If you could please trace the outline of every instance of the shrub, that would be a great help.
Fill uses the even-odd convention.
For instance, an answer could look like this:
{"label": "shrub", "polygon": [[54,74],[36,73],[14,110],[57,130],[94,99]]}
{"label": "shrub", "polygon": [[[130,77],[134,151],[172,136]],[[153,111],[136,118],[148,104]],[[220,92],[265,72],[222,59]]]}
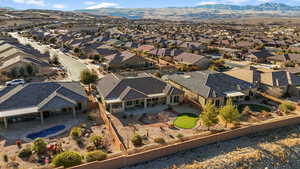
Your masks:
{"label": "shrub", "polygon": [[102,141],[102,137],[97,135],[93,135],[95,136],[91,136],[89,139],[90,143],[94,144],[96,148],[97,147],[100,146]]}
{"label": "shrub", "polygon": [[143,142],[142,137],[139,135],[137,134],[133,136],[132,140],[131,140],[135,147],[136,146],[142,146]]}
{"label": "shrub", "polygon": [[32,145],[32,151],[34,151],[38,153],[39,154],[45,153],[47,150],[47,143],[43,140],[45,139],[40,138],[36,138],[38,139],[35,139]]}
{"label": "shrub", "polygon": [[54,167],[58,167],[62,166],[66,168],[78,165],[80,165],[82,161],[82,158],[80,154],[75,152],[65,152],[61,153],[54,157],[53,162],[52,160],[52,164]]}
{"label": "shrub", "polygon": [[105,160],[107,158],[107,154],[100,150],[95,150],[97,151],[92,151],[87,153],[86,156],[86,161],[89,162],[98,161]]}
{"label": "shrub", "polygon": [[18,155],[18,157],[23,159],[24,158],[28,158],[32,155],[32,151],[30,147],[29,147],[22,149]]}
{"label": "shrub", "polygon": [[160,144],[165,144],[167,142],[162,138],[156,138],[155,137],[154,142]]}
{"label": "shrub", "polygon": [[184,137],[182,133],[181,135],[180,133],[176,136],[178,139],[182,139]]}
{"label": "shrub", "polygon": [[70,133],[71,137],[74,139],[78,139],[80,137],[82,133],[81,134],[81,129],[79,127],[76,127],[72,128],[72,129]]}
{"label": "shrub", "polygon": [[279,110],[284,113],[286,114],[290,113],[290,112],[295,110],[296,108],[293,104],[288,102],[285,102],[279,105]]}

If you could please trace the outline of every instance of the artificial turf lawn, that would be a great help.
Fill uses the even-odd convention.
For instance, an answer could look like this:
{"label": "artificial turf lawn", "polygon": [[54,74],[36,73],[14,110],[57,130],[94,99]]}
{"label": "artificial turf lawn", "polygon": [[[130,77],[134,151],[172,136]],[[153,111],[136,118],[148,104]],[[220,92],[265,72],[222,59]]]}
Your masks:
{"label": "artificial turf lawn", "polygon": [[184,113],[186,114],[181,114],[175,119],[174,124],[176,127],[185,129],[189,129],[194,128],[197,124],[197,122],[199,119],[197,115],[189,113]]}

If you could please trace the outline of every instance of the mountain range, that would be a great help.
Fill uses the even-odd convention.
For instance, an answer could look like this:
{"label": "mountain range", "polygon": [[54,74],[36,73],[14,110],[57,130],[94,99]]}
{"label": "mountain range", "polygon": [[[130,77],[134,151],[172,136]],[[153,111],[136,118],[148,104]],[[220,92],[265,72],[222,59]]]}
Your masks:
{"label": "mountain range", "polygon": [[239,5],[217,4],[201,5],[193,7],[180,7],[158,8],[109,8],[91,9],[87,9],[77,10],[74,12],[79,12],[88,13],[96,15],[107,15],[112,16],[125,17],[131,19],[158,19],[181,20],[206,19],[210,19],[215,18],[217,19],[222,18],[232,18],[255,17],[300,17],[300,6],[292,6],[281,3],[265,3],[258,5]]}

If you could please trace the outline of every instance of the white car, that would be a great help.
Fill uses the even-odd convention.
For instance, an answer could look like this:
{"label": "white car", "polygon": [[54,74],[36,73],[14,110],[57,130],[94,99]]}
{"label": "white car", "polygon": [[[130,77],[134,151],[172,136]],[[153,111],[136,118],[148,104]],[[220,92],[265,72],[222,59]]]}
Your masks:
{"label": "white car", "polygon": [[14,79],[14,80],[6,82],[6,84],[5,82],[6,86],[12,86],[24,84],[27,83],[22,79]]}

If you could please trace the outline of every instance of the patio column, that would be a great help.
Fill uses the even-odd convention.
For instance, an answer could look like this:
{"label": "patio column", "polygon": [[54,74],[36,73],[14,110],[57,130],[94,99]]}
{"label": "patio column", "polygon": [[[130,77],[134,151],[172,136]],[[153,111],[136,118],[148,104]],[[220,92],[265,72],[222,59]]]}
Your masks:
{"label": "patio column", "polygon": [[144,107],[146,110],[147,106],[147,99],[144,99]]}
{"label": "patio column", "polygon": [[43,112],[40,112],[40,117],[42,126],[44,123],[44,117]]}
{"label": "patio column", "polygon": [[73,118],[76,118],[76,110],[74,106],[73,109],[72,107]]}
{"label": "patio column", "polygon": [[122,111],[125,111],[125,102],[123,100],[122,105]]}
{"label": "patio column", "polygon": [[4,117],[3,120],[4,120],[4,124],[5,128],[8,128],[7,117]]}

